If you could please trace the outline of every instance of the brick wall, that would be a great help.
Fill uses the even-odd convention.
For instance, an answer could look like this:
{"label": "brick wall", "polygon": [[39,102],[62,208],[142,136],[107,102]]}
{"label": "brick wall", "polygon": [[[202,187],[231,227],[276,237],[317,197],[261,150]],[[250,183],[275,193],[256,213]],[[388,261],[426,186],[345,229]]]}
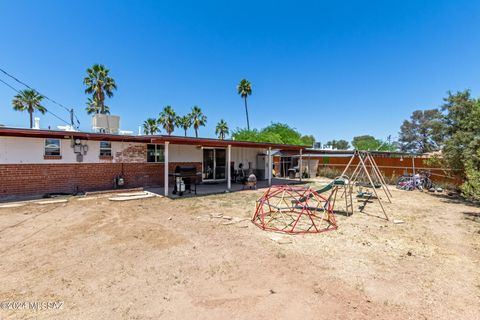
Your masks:
{"label": "brick wall", "polygon": [[123,149],[115,153],[114,157],[115,157],[116,162],[144,162],[147,157],[147,145],[145,144],[141,144],[139,145],[129,145]]}
{"label": "brick wall", "polygon": [[[164,184],[164,163],[139,163],[131,162],[129,163],[83,163],[61,164],[0,164],[0,197],[4,196],[21,195],[39,195],[47,193],[54,193],[61,192],[72,193],[78,191],[88,191],[112,189],[114,185],[114,177],[123,173],[125,180],[125,188],[138,187],[161,186]],[[199,173],[203,164],[196,162],[194,163],[169,163],[169,171],[172,173],[176,165],[195,165]]]}

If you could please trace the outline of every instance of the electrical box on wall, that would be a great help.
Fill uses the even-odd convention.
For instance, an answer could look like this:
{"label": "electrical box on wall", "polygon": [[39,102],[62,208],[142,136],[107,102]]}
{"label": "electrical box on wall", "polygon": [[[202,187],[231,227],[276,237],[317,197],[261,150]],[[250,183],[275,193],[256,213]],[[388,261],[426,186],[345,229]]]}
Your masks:
{"label": "electrical box on wall", "polygon": [[84,144],[81,143],[83,142],[79,139],[72,139],[71,145],[75,155],[76,153],[76,161],[79,162],[83,162],[83,155],[84,157],[87,153],[88,149],[88,145]]}

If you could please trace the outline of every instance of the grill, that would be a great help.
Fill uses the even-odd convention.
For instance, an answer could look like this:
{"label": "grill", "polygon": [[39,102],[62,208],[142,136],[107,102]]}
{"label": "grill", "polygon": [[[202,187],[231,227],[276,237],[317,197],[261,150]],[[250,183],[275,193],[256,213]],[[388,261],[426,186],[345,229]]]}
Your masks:
{"label": "grill", "polygon": [[184,191],[192,192],[192,186],[194,187],[193,189],[195,196],[197,193],[197,185],[201,177],[201,173],[197,172],[197,168],[194,166],[176,166],[174,173],[169,175],[174,177],[174,188],[172,193],[182,196]]}

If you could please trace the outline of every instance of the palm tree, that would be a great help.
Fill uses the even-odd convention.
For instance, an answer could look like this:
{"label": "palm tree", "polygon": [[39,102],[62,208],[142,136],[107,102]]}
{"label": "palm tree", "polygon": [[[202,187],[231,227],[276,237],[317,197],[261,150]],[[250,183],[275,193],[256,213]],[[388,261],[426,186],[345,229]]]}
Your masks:
{"label": "palm tree", "polygon": [[229,135],[229,129],[227,124],[222,118],[217,124],[215,134],[217,134],[219,138],[219,139],[223,140],[228,133]]}
{"label": "palm tree", "polygon": [[[86,103],[87,107],[85,109],[88,115],[95,114],[99,114],[101,111],[100,106],[96,97],[96,96],[91,97],[93,98],[88,98]],[[104,113],[106,114],[110,114],[110,111],[108,106],[104,105]]]}
{"label": "palm tree", "polygon": [[175,112],[172,108],[171,106],[165,106],[163,110],[159,115],[158,123],[161,124],[169,136],[174,130],[174,129],[178,122],[178,117]]}
{"label": "palm tree", "polygon": [[185,137],[187,136],[187,131],[192,125],[192,119],[191,114],[188,114],[182,117],[178,117],[178,119],[177,126],[182,128],[184,129]]}
{"label": "palm tree", "polygon": [[109,69],[105,68],[105,66],[97,64],[94,64],[92,67],[87,69],[87,75],[84,79],[83,83],[87,86],[84,93],[91,94],[96,98],[101,115],[106,113],[104,103],[106,94],[109,98],[113,96],[113,90],[117,90],[117,87],[114,79],[109,76]]}
{"label": "palm tree", "polygon": [[147,135],[153,135],[159,132],[158,122],[156,119],[152,118],[148,118],[148,119],[144,121],[143,126],[144,133]]}
{"label": "palm tree", "polygon": [[207,121],[207,117],[204,115],[203,114],[201,110],[198,106],[194,106],[192,109],[191,113],[192,123],[195,130],[195,135],[197,139],[198,137],[198,130],[200,126],[205,126],[205,125]]}
{"label": "palm tree", "polygon": [[28,111],[30,118],[30,128],[34,127],[33,126],[33,114],[36,109],[38,111],[44,115],[47,110],[41,103],[44,97],[34,90],[23,90],[18,93],[20,94],[15,95],[12,101],[13,109],[17,111]]}
{"label": "palm tree", "polygon": [[244,79],[242,79],[239,84],[237,88],[238,94],[243,98],[244,98],[245,107],[247,122],[247,130],[250,130],[249,125],[249,120],[247,104],[247,97],[252,94],[252,91],[251,84],[248,80]]}

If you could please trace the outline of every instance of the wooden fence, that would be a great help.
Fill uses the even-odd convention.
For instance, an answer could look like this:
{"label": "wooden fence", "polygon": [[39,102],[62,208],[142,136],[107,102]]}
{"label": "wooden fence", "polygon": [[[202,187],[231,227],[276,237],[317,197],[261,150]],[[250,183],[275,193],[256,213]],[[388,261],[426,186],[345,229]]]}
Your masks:
{"label": "wooden fence", "polygon": [[[428,166],[426,163],[427,158],[417,157],[397,157],[375,156],[374,159],[385,178],[390,181],[396,180],[397,177],[406,174],[418,173],[421,171],[429,171],[431,174],[431,179],[436,182],[448,183],[449,184],[459,185],[463,182],[460,179],[453,177],[450,171],[440,168]],[[309,161],[318,161],[318,171],[327,168],[337,171],[342,172],[345,168],[351,158],[351,155],[340,156],[318,155],[313,156],[304,156],[303,160],[305,164]],[[280,168],[280,157],[274,157],[274,163],[276,168]],[[358,165],[358,158],[355,158],[353,163]]]}
{"label": "wooden fence", "polygon": [[[401,175],[408,174],[418,173],[421,171],[429,171],[431,174],[431,179],[436,182],[443,182],[458,185],[463,182],[459,179],[453,177],[449,171],[441,168],[431,167],[426,164],[426,158],[414,157],[403,158],[393,157],[374,157],[375,162],[384,176],[385,178],[394,179]],[[341,157],[321,156],[319,157],[311,158],[319,161],[318,168],[326,168],[326,167],[340,171],[343,171],[350,160],[350,156]],[[356,158],[353,163],[358,164],[358,158]]]}

